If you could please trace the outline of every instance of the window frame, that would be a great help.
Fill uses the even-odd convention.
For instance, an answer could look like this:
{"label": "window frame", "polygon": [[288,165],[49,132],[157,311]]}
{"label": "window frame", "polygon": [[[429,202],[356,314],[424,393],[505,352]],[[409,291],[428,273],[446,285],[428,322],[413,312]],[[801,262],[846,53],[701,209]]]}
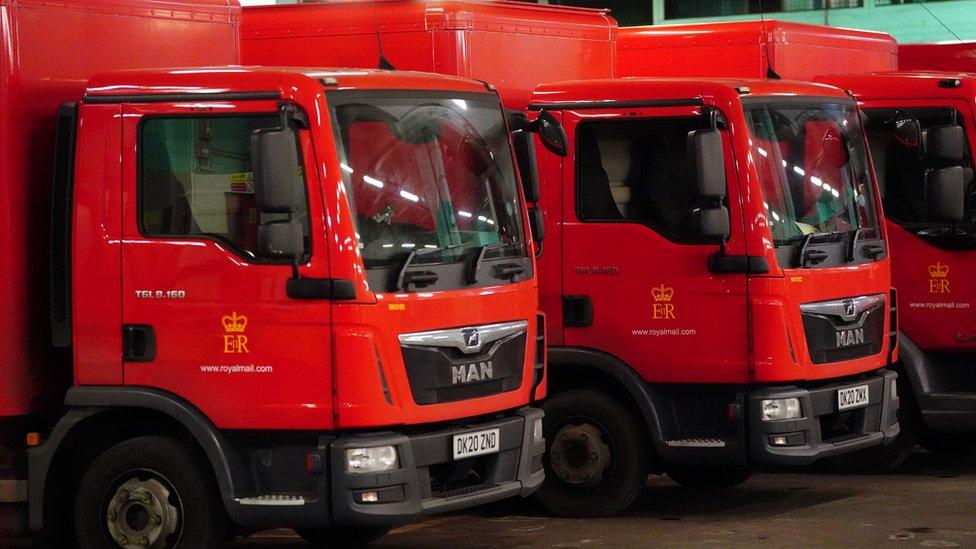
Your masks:
{"label": "window frame", "polygon": [[[681,245],[721,245],[722,241],[714,238],[689,236],[681,237],[669,231],[666,232],[645,220],[641,220],[625,218],[619,219],[588,219],[583,216],[582,207],[582,189],[581,166],[579,160],[579,139],[580,129],[595,124],[599,125],[604,124],[663,121],[670,120],[701,119],[703,123],[703,129],[709,128],[707,114],[702,114],[682,116],[668,115],[658,116],[646,115],[618,118],[609,117],[605,118],[581,120],[575,127],[574,134],[573,162],[574,182],[574,211],[577,221],[581,223],[629,224],[644,226],[670,242]],[[729,178],[728,166],[726,163],[726,183],[727,195],[721,204],[727,208],[732,187]],[[719,130],[723,133],[723,149],[732,147],[728,139],[730,132],[727,127]],[[718,114],[719,119],[724,119],[724,114],[718,109],[714,109]],[[688,211],[689,218],[692,210]]]}
{"label": "window frame", "polygon": [[[262,258],[256,255],[249,256],[248,252],[229,240],[210,233],[203,233],[196,235],[154,234],[148,233],[145,228],[143,207],[144,155],[146,151],[144,144],[145,124],[151,120],[198,119],[216,119],[275,117],[281,118],[281,111],[254,111],[250,112],[216,113],[170,113],[141,115],[136,127],[136,155],[135,191],[136,213],[135,224],[140,236],[147,239],[201,240],[214,242],[248,263],[267,265],[292,265],[294,260]],[[304,171],[304,193],[306,213],[308,220],[308,233],[302,236],[307,239],[307,246],[302,257],[297,260],[300,264],[309,262],[314,255],[311,220],[311,206],[309,192],[309,175],[308,164],[304,154],[304,147],[302,139],[303,131],[308,132],[308,140],[312,139],[309,130],[296,129],[299,144],[298,157]]]}

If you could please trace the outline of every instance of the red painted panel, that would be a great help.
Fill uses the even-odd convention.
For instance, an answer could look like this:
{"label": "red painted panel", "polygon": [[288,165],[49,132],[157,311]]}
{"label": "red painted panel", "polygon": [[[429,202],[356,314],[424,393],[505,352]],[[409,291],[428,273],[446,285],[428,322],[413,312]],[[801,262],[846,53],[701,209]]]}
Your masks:
{"label": "red painted panel", "polygon": [[[48,307],[48,247],[51,168],[53,163],[54,121],[58,106],[65,101],[80,101],[88,79],[97,72],[114,69],[161,66],[229,64],[238,62],[238,30],[240,10],[235,0],[174,1],[162,0],[17,0],[0,3],[0,61],[3,85],[0,91],[0,179],[4,184],[0,197],[0,233],[4,234],[4,254],[0,255],[0,302],[5,306],[0,322],[0,355],[5,357],[0,367],[0,416],[22,415],[50,401],[58,402],[70,369],[66,354],[55,352],[49,344]],[[81,185],[103,185],[101,174],[89,172],[93,179]]]}
{"label": "red painted panel", "polygon": [[[494,84],[509,108],[523,108],[537,84],[549,81],[609,77],[614,75],[614,41],[617,30],[616,23],[606,10],[544,6],[512,1],[486,2],[473,1],[419,2],[398,0],[248,7],[244,10],[242,52],[244,62],[250,64],[378,68],[380,45],[387,60],[398,69],[428,71],[477,79]],[[539,52],[546,52],[545,61],[540,63]]]}
{"label": "red painted panel", "polygon": [[896,44],[892,36],[882,33],[770,20],[763,24],[757,21],[647,26],[621,29],[618,37],[617,70],[619,76],[656,76],[765,78],[768,63],[783,79],[808,80],[818,75],[845,72],[851,64],[864,71],[896,70],[897,60]]}
{"label": "red painted panel", "polygon": [[898,69],[903,71],[908,70],[917,70],[928,71],[932,70],[947,71],[955,71],[976,73],[976,41],[960,42],[954,41],[950,42],[917,44],[899,44],[898,49]]}

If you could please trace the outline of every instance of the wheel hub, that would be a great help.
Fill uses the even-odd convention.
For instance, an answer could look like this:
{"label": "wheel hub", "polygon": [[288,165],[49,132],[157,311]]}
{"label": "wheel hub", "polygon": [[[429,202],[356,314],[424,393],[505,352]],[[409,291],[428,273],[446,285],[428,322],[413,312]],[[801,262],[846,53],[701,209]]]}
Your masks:
{"label": "wheel hub", "polygon": [[170,502],[171,492],[160,480],[132,478],[120,485],[108,503],[106,514],[108,532],[119,548],[128,549],[163,549],[171,546],[167,539],[177,532],[180,524],[180,513],[178,508]]}
{"label": "wheel hub", "polygon": [[602,481],[604,472],[609,465],[612,457],[610,447],[602,440],[601,431],[594,425],[587,423],[579,425],[567,425],[560,429],[556,434],[549,450],[549,461],[554,473],[566,483],[575,485],[592,486]]}

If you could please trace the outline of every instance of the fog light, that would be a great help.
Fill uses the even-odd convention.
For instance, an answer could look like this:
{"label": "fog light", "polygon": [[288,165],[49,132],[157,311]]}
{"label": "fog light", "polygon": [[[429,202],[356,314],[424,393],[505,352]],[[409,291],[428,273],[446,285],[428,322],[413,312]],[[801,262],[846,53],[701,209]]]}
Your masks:
{"label": "fog light", "polygon": [[775,436],[770,439],[773,446],[786,446],[788,443],[788,438],[785,436]]}
{"label": "fog light", "polygon": [[538,418],[533,421],[532,432],[532,440],[533,444],[540,444],[544,441],[543,434],[543,423],[542,418]]}
{"label": "fog light", "polygon": [[360,498],[363,503],[375,503],[379,501],[379,497],[378,492],[374,491],[361,492]]}
{"label": "fog light", "polygon": [[787,420],[800,418],[800,403],[798,398],[786,398],[784,399],[769,399],[761,401],[762,417],[763,421]]}
{"label": "fog light", "polygon": [[347,465],[347,472],[352,473],[372,473],[392,470],[398,468],[398,457],[396,448],[392,446],[381,446],[383,447],[361,448],[356,448],[346,449],[345,453]]}

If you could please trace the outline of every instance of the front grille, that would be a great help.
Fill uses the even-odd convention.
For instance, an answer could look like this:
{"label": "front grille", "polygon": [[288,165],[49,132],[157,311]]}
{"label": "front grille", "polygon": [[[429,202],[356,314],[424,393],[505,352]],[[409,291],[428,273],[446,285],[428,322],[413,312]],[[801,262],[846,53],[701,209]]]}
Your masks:
{"label": "front grille", "polygon": [[[823,364],[865,357],[880,353],[887,335],[883,330],[887,312],[884,295],[817,303],[805,304],[800,308],[808,350],[813,364]],[[853,303],[866,307],[850,315],[845,309]]]}
{"label": "front grille", "polygon": [[477,354],[465,354],[459,348],[418,345],[402,345],[403,358],[414,401],[419,405],[452,402],[503,393],[515,390],[521,386],[527,345],[526,331],[489,343]]}
{"label": "front grille", "polygon": [[837,443],[859,437],[864,434],[864,423],[865,409],[857,409],[820,416],[821,439],[825,443]]}
{"label": "front grille", "polygon": [[484,490],[495,486],[488,481],[497,461],[497,455],[493,455],[434,465],[429,468],[431,497],[439,497],[448,498]]}

